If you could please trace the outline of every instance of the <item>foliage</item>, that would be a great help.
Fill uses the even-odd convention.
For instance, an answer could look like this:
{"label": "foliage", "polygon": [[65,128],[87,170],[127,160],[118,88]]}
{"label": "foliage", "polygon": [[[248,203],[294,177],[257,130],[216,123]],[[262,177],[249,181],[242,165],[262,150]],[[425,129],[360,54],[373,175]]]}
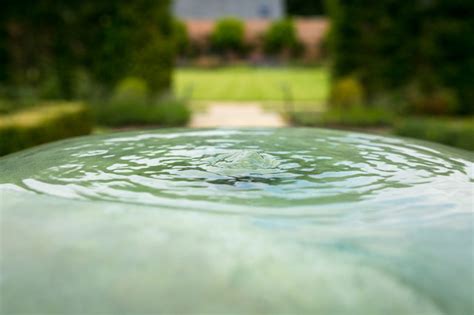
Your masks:
{"label": "foliage", "polygon": [[330,59],[330,38],[331,32],[329,28],[328,30],[326,30],[322,37],[320,42],[317,44],[317,48],[319,51],[319,58],[324,61],[328,59]]}
{"label": "foliage", "polygon": [[174,35],[176,51],[177,55],[182,57],[186,56],[190,53],[191,47],[191,45],[188,30],[186,24],[182,21],[178,20],[174,20]]}
{"label": "foliage", "polygon": [[458,113],[474,112],[473,100],[474,96],[474,55],[470,52],[474,51],[474,37],[468,35],[474,33],[474,2],[458,0],[414,1],[403,1],[391,0],[371,1],[367,0],[357,1],[327,0],[328,8],[331,18],[331,30],[330,43],[332,62],[332,74],[335,79],[351,75],[359,77],[364,88],[369,103],[381,94],[390,93],[394,90],[402,90],[411,82],[417,81],[432,86],[432,91],[440,88],[449,90],[456,94],[459,101]]}
{"label": "foliage", "polygon": [[352,77],[346,77],[342,78],[335,82],[331,89],[329,102],[332,107],[342,110],[348,109],[355,106],[361,106],[364,100],[364,93],[363,88],[359,81]]}
{"label": "foliage", "polygon": [[441,115],[450,115],[456,113],[459,103],[455,93],[450,89],[439,87],[437,88],[422,86],[416,83],[409,86],[406,92],[406,96],[409,106],[408,110],[416,114]]}
{"label": "foliage", "polygon": [[395,126],[394,131],[397,135],[422,139],[441,143],[465,149],[474,151],[474,117],[471,116],[466,118],[434,118],[436,117],[424,118],[415,116],[401,120]]}
{"label": "foliage", "polygon": [[124,2],[110,1],[75,0],[65,1],[38,0],[33,2],[9,1],[3,5],[0,19],[0,85],[9,86],[26,86],[37,88],[47,81],[46,97],[65,98],[77,97],[78,72],[83,71],[100,87],[106,92],[111,90],[119,80],[128,75],[138,76],[146,80],[152,94],[158,94],[170,87],[171,69],[174,58],[172,20],[169,11],[169,0],[156,1],[142,0]]}
{"label": "foliage", "polygon": [[109,101],[94,104],[92,108],[97,124],[103,126],[116,127],[139,126],[150,126],[169,127],[186,125],[190,118],[190,112],[184,101],[170,98],[153,101],[139,97],[135,99],[129,97],[123,98],[116,96]]}
{"label": "foliage", "polygon": [[223,53],[239,53],[243,52],[244,48],[244,25],[242,21],[238,19],[234,18],[224,18],[216,22],[214,29],[211,35],[211,43],[212,47],[216,52]]}
{"label": "foliage", "polygon": [[264,36],[264,46],[265,52],[271,55],[275,55],[285,53],[285,52],[291,55],[295,55],[299,53],[302,48],[302,44],[299,42],[295,26],[291,19],[284,19],[272,23],[267,31]]}
{"label": "foliage", "polygon": [[68,102],[70,103],[49,103],[22,111],[10,114],[0,116],[0,156],[44,143],[70,137],[88,134],[91,130],[92,126],[92,121],[86,106],[80,103]]}
{"label": "foliage", "polygon": [[[98,44],[101,43],[104,54],[99,56],[89,55],[94,58],[89,60],[92,65],[92,73],[98,75],[98,82],[106,82],[108,88],[114,87],[119,80],[128,75],[140,77],[146,81],[151,95],[157,95],[169,89],[171,82],[171,72],[173,67],[174,57],[173,30],[172,19],[169,13],[169,1],[138,0],[126,2],[116,2],[112,5],[108,4],[107,9],[111,6],[113,10],[108,16],[109,20],[104,30],[104,41],[96,39]],[[104,64],[109,65],[105,73],[94,71],[97,69],[101,70]]]}
{"label": "foliage", "polygon": [[313,16],[322,15],[325,13],[324,0],[286,0],[286,11],[288,15],[293,16]]}
{"label": "foliage", "polygon": [[358,105],[347,108],[333,108],[325,112],[320,113],[312,112],[297,112],[289,113],[288,117],[291,122],[296,125],[307,126],[332,127],[379,127],[390,126],[394,120],[394,114],[386,109],[377,107],[366,107]]}
{"label": "foliage", "polygon": [[145,80],[135,77],[127,77],[119,82],[115,89],[113,97],[114,101],[129,101],[133,102],[134,101],[145,102],[147,97],[149,93],[148,87]]}

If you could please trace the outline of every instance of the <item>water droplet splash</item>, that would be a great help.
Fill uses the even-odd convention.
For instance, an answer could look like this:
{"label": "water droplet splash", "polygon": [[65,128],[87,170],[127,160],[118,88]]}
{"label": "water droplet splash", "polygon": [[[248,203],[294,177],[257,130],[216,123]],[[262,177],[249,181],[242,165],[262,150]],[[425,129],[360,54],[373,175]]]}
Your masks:
{"label": "water droplet splash", "polygon": [[273,174],[279,171],[278,167],[280,163],[276,158],[268,154],[260,152],[256,150],[237,150],[225,153],[224,153],[205,159],[209,164],[204,168],[214,173],[226,176],[243,177],[257,177],[262,175]]}

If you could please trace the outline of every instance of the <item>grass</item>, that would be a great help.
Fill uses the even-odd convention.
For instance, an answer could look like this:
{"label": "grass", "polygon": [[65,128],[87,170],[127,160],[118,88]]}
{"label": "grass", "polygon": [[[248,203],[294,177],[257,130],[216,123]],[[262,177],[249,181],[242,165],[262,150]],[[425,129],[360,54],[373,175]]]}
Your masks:
{"label": "grass", "polygon": [[329,87],[329,78],[326,68],[299,68],[293,67],[281,68],[226,67],[214,69],[201,69],[187,68],[177,69],[174,80],[175,93],[180,96],[189,96],[192,101],[254,101],[274,103],[283,103],[290,93],[284,91],[289,89],[292,98],[295,103],[320,104],[326,100]]}

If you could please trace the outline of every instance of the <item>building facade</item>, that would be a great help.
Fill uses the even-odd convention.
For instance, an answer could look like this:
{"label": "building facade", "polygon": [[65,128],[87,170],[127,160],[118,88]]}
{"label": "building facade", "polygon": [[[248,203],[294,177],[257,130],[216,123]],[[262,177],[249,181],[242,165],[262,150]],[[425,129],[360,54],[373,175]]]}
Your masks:
{"label": "building facade", "polygon": [[224,17],[235,17],[246,20],[255,19],[270,19],[270,20],[283,18],[285,14],[285,4],[284,0],[174,0],[173,9],[175,16],[183,20],[190,19],[218,19]]}

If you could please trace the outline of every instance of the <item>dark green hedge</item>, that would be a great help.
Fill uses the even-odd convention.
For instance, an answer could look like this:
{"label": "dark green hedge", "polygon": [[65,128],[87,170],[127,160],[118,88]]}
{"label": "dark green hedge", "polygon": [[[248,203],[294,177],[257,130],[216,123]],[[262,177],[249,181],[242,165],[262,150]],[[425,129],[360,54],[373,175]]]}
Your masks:
{"label": "dark green hedge", "polygon": [[292,124],[300,126],[346,128],[385,127],[391,125],[394,119],[394,114],[382,108],[369,108],[361,106],[352,106],[348,108],[334,108],[322,113],[312,112],[296,112],[287,114],[289,120]]}
{"label": "dark green hedge", "polygon": [[399,121],[395,126],[394,133],[401,136],[416,138],[441,143],[452,146],[474,151],[474,118],[430,118],[412,117]]}
{"label": "dark green hedge", "polygon": [[448,88],[456,94],[459,105],[456,112],[463,114],[474,112],[474,48],[474,1],[458,0],[417,0],[411,1],[389,0],[328,0],[327,5],[331,20],[330,46],[332,59],[332,74],[335,79],[348,76],[356,76],[361,80],[369,101],[374,101],[380,95],[403,91],[407,85],[416,83],[429,98],[439,88]]}
{"label": "dark green hedge", "polygon": [[156,102],[125,100],[113,100],[103,103],[94,105],[93,110],[95,119],[98,125],[110,127],[149,126],[168,127],[185,126],[190,119],[191,113],[185,102],[171,99]]}
{"label": "dark green hedge", "polygon": [[92,121],[87,107],[79,103],[51,103],[8,115],[4,115],[0,116],[0,156],[37,145],[65,138],[89,134],[92,128]]}

